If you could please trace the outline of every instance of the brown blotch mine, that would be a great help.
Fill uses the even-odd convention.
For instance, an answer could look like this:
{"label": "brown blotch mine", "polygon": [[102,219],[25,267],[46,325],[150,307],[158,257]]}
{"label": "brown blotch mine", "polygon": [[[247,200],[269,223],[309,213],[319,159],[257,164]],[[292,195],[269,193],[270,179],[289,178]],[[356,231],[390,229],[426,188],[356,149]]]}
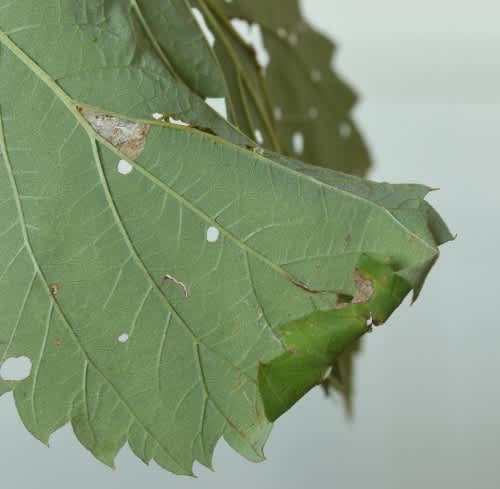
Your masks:
{"label": "brown blotch mine", "polygon": [[356,292],[351,301],[349,302],[343,302],[339,301],[337,304],[337,308],[340,309],[344,308],[352,304],[364,304],[369,303],[373,295],[374,291],[373,283],[370,279],[365,279],[360,269],[356,269],[355,274],[355,282]]}
{"label": "brown blotch mine", "polygon": [[133,160],[137,158],[143,151],[146,144],[149,127],[147,124],[137,123],[99,112],[92,109],[79,107],[79,110],[82,115],[97,133],[122,152],[127,157]]}

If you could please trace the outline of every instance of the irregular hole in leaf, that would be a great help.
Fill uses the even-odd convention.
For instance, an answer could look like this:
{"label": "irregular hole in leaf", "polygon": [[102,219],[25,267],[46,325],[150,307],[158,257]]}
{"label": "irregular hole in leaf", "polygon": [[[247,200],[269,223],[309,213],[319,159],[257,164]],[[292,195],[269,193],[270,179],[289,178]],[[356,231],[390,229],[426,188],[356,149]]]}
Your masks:
{"label": "irregular hole in leaf", "polygon": [[303,153],[304,149],[304,136],[302,132],[295,132],[292,137],[293,149],[294,147],[294,152],[299,155]]}
{"label": "irregular hole in leaf", "polygon": [[24,380],[30,376],[32,368],[32,363],[30,359],[26,356],[20,356],[18,357],[12,357],[5,360],[0,369],[0,376],[2,380],[7,381],[13,381],[18,382]]}
{"label": "irregular hole in leaf", "polygon": [[165,114],[157,112],[156,112],[152,114],[152,118],[155,120],[163,120],[165,118]]}
{"label": "irregular hole in leaf", "polygon": [[201,30],[209,45],[213,48],[215,41],[215,37],[211,30],[209,29],[205,19],[203,15],[198,8],[192,6],[191,10]]}
{"label": "irregular hole in leaf", "polygon": [[280,121],[282,120],[283,116],[283,112],[281,107],[275,107],[274,110],[274,116],[275,120]]}
{"label": "irregular hole in leaf", "polygon": [[130,159],[136,159],[142,152],[146,144],[149,128],[147,124],[138,123],[118,118],[114,116],[99,112],[89,108],[79,108],[80,112],[95,131]]}
{"label": "irregular hole in leaf", "polygon": [[212,226],[208,228],[207,233],[207,241],[210,243],[214,243],[218,240],[220,235],[220,231],[215,227]]}
{"label": "irregular hole in leaf", "polygon": [[218,98],[209,98],[205,99],[205,102],[220,115],[225,119],[227,119],[227,105],[226,100],[223,96]]}
{"label": "irregular hole in leaf", "polygon": [[179,119],[175,119],[174,117],[169,117],[169,123],[182,126],[189,126],[190,124],[186,122]]}
{"label": "irregular hole in leaf", "polygon": [[123,160],[120,160],[117,167],[118,171],[121,175],[126,175],[130,174],[133,170],[133,166],[127,161],[122,159]]}
{"label": "irregular hole in leaf", "polygon": [[268,67],[270,60],[270,55],[264,44],[263,37],[260,25],[256,23],[249,23],[247,20],[236,18],[230,19],[233,27],[244,41],[253,48],[258,65],[264,70]]}

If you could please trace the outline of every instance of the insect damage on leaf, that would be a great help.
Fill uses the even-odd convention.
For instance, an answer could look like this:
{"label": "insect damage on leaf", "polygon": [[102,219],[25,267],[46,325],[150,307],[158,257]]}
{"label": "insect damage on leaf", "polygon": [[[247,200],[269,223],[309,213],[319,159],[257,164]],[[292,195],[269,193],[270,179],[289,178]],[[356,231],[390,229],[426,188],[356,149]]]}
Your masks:
{"label": "insect damage on leaf", "polygon": [[281,326],[280,331],[286,352],[272,360],[259,366],[258,378],[259,390],[263,400],[266,415],[270,421],[274,421],[288,410],[312,388],[324,382],[336,366],[341,355],[354,345],[359,338],[371,329],[371,324],[382,324],[400,304],[412,287],[394,271],[389,264],[379,262],[367,255],[362,255],[358,262],[354,279],[357,291],[351,303],[346,303],[332,311],[317,311],[303,318]]}
{"label": "insect damage on leaf", "polygon": [[[214,449],[220,437],[247,459],[260,462],[273,420],[305,392],[327,378],[335,358],[367,331],[367,317],[383,322],[410,286],[419,290],[437,255],[437,246],[450,239],[448,229],[431,207],[425,207],[425,188],[377,184],[309,166],[264,149],[286,141],[290,147],[294,131],[304,135],[304,160],[327,162],[328,158],[308,154],[330,141],[350,112],[345,106],[334,122],[327,120],[324,100],[307,98],[299,113],[308,124],[329,129],[320,144],[305,124],[289,126],[299,99],[295,87],[278,84],[268,105],[255,79],[247,77],[242,90],[229,87],[229,113],[251,116],[249,127],[235,127],[218,116],[197,94],[223,96],[210,66],[215,65],[211,51],[192,44],[194,36],[183,28],[191,17],[183,1],[164,2],[160,13],[155,2],[133,2],[102,14],[102,0],[87,0],[88,17],[75,42],[73,25],[81,16],[81,2],[66,2],[62,12],[57,0],[45,0],[43,18],[31,43],[31,25],[40,1],[6,2],[1,15],[0,171],[0,271],[0,347],[3,360],[22,354],[33,361],[32,375],[16,383],[0,379],[0,395],[12,390],[23,424],[42,442],[69,421],[79,441],[99,460],[111,467],[125,442],[144,463],[153,461],[176,474],[191,475],[195,461],[211,468]],[[337,287],[355,295],[355,267],[374,287],[360,283],[359,303],[337,310]],[[396,273],[372,262],[356,263],[359,253],[393,257],[403,268]],[[357,144],[345,146],[345,159],[335,150],[331,160],[366,162],[365,152],[353,151]],[[241,134],[259,129],[262,147]],[[311,68],[320,67],[323,81],[328,73],[317,62],[302,73],[309,78]],[[295,81],[298,72],[289,70],[280,80]],[[405,202],[416,200],[421,204],[408,214]],[[245,73],[244,67],[228,75],[228,82]],[[189,43],[185,60],[176,46]],[[284,132],[276,133],[272,119],[274,114]],[[305,48],[303,35],[289,41]],[[181,39],[169,43],[178,24]],[[408,243],[409,230],[419,236],[416,242]],[[289,64],[288,46],[285,55],[278,58]],[[236,50],[234,58],[249,58]],[[223,64],[231,70],[233,57]],[[355,127],[347,141],[355,141]],[[269,146],[273,132],[276,144]]]}
{"label": "insect damage on leaf", "polygon": [[19,382],[26,379],[31,375],[32,367],[32,363],[31,359],[26,356],[19,356],[17,357],[12,357],[7,359],[1,364],[0,371],[0,378],[5,381],[15,382]]}
{"label": "insect damage on leaf", "polygon": [[89,123],[93,129],[111,144],[117,148],[125,155],[131,159],[136,159],[142,152],[146,144],[149,127],[148,125],[125,120],[87,108],[79,108],[80,112]]}
{"label": "insect damage on leaf", "polygon": [[178,279],[172,275],[168,273],[164,275],[164,276],[161,283],[162,287],[167,281],[171,281],[175,284],[182,288],[185,297],[188,298],[189,296],[189,290],[186,284]]}
{"label": "insect damage on leaf", "polygon": [[344,308],[352,304],[364,304],[368,303],[371,299],[374,291],[373,286],[373,282],[369,279],[365,278],[362,271],[360,269],[356,269],[355,274],[355,281],[356,292],[350,302],[344,302],[340,300],[337,304],[337,308],[340,309]]}

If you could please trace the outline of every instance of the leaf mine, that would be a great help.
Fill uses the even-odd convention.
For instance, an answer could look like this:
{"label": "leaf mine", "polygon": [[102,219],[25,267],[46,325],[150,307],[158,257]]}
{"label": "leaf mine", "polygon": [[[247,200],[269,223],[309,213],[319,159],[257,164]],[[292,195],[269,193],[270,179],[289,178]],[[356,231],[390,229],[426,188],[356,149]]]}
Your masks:
{"label": "leaf mine", "polygon": [[[99,112],[89,108],[81,107],[80,112],[89,123],[95,131],[126,156],[132,159],[138,158],[146,146],[149,125],[137,123]],[[125,167],[125,163],[120,162],[124,168],[123,172],[129,173]]]}

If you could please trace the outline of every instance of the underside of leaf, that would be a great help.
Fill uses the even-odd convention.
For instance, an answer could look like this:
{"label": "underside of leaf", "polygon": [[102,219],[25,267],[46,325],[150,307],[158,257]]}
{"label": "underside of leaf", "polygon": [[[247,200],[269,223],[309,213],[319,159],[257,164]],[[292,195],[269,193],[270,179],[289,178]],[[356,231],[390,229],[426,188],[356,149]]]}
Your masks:
{"label": "underside of leaf", "polygon": [[[290,349],[282,332],[319,313],[335,329],[337,316],[349,315],[363,306],[354,304],[359,288],[359,271],[365,272],[363,256],[392,269],[393,276],[418,292],[438,253],[438,245],[452,237],[443,222],[424,199],[429,189],[423,186],[375,184],[255,149],[255,144],[206,105],[202,97],[218,87],[212,71],[202,80],[169,48],[159,32],[169,23],[165,13],[148,22],[148,2],[114,0],[22,2],[0,1],[0,362],[22,356],[31,360],[31,374],[21,381],[0,379],[0,395],[12,390],[21,419],[29,431],[46,444],[53,432],[70,421],[79,441],[108,466],[125,443],[146,463],[153,460],[174,473],[191,474],[194,460],[211,467],[214,448],[221,437],[246,458],[259,462],[275,416],[259,383],[259,365],[271,365]],[[392,289],[383,284],[373,293],[387,296],[382,305],[393,304]],[[177,17],[181,23],[191,14],[187,8]],[[165,114],[160,120],[152,120],[155,113]],[[268,376],[275,392],[275,377]]]}

